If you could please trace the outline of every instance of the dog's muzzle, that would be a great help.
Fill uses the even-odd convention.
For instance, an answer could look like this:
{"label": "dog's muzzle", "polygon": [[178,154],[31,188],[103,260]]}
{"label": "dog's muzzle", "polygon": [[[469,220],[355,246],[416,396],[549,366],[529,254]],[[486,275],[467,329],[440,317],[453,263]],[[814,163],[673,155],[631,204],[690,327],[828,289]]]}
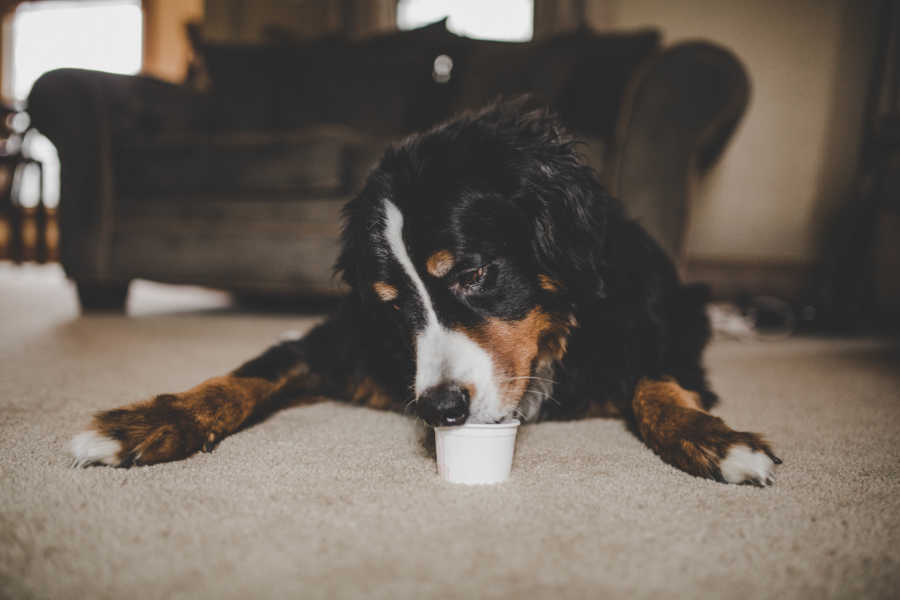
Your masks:
{"label": "dog's muzzle", "polygon": [[425,390],[419,397],[416,404],[419,416],[430,426],[452,426],[464,424],[469,415],[469,406],[470,400],[468,391],[460,385],[453,383],[443,383]]}

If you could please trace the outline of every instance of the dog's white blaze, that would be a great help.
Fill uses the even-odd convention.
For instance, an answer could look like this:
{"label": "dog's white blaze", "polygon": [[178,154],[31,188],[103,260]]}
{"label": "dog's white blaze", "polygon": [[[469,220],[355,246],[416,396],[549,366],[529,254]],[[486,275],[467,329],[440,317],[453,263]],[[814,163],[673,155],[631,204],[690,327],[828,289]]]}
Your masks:
{"label": "dog's white blaze", "polygon": [[444,382],[454,382],[470,385],[475,389],[475,397],[470,399],[469,423],[494,422],[507,416],[501,409],[498,386],[494,376],[493,362],[489,353],[470,338],[462,333],[448,329],[440,324],[432,302],[423,281],[414,267],[405,247],[402,236],[404,219],[399,209],[389,200],[385,199],[385,239],[393,255],[412,282],[421,301],[426,315],[426,325],[416,338],[416,364],[415,391],[416,399],[427,389]]}
{"label": "dog's white blaze", "polygon": [[429,326],[433,324],[438,325],[437,317],[423,281],[415,269],[407,252],[403,241],[402,234],[404,219],[402,214],[396,206],[390,200],[384,199],[385,213],[385,238],[394,257],[400,264],[404,271],[413,283],[421,299],[426,312],[426,317]]}

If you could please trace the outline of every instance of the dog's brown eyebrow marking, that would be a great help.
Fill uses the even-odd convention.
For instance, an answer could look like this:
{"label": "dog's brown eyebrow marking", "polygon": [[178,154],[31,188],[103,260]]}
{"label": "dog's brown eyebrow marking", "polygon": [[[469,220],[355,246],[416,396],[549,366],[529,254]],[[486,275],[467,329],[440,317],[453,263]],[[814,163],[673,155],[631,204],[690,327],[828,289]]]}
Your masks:
{"label": "dog's brown eyebrow marking", "polygon": [[429,273],[435,277],[439,278],[444,276],[453,268],[455,261],[453,255],[447,250],[440,250],[431,255],[426,262],[426,267]]}
{"label": "dog's brown eyebrow marking", "polygon": [[558,281],[545,274],[539,274],[538,276],[539,286],[546,291],[553,293],[558,292],[563,285]]}
{"label": "dog's brown eyebrow marking", "polygon": [[396,299],[398,295],[398,291],[397,288],[385,282],[378,281],[374,283],[372,287],[375,293],[382,301],[387,302]]}

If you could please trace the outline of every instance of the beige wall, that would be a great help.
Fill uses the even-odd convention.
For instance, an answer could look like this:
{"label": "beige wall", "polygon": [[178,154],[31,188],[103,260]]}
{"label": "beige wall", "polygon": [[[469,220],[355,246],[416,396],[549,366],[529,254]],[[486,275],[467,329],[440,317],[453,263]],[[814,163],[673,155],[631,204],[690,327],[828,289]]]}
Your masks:
{"label": "beige wall", "polygon": [[352,36],[362,36],[393,29],[395,25],[396,0],[205,0],[205,11],[204,34],[207,38],[220,41],[252,43],[269,40],[275,35],[284,35],[296,38],[312,38],[339,32]]}
{"label": "beige wall", "polygon": [[331,33],[341,32],[349,36],[361,36],[393,28],[395,21],[395,0],[346,0],[342,2],[313,0],[142,0],[144,12],[144,42],[143,73],[172,81],[183,81],[192,55],[192,49],[186,31],[186,25],[193,22],[200,24],[203,35],[208,39],[233,43],[255,43],[283,36],[298,38],[316,37]]}
{"label": "beige wall", "polygon": [[587,13],[595,26],[625,28],[649,25],[661,27],[667,44],[694,38],[710,39],[732,49],[746,65],[752,82],[752,97],[748,112],[729,147],[713,171],[698,184],[694,198],[687,240],[688,257],[698,259],[779,262],[813,262],[818,255],[825,224],[850,190],[859,147],[864,99],[870,70],[874,31],[874,2],[860,0],[593,0]]}
{"label": "beige wall", "polygon": [[184,80],[192,51],[186,31],[186,24],[193,22],[202,23],[204,11],[203,0],[143,0],[144,21],[143,62],[142,72],[170,81],[179,82]]}

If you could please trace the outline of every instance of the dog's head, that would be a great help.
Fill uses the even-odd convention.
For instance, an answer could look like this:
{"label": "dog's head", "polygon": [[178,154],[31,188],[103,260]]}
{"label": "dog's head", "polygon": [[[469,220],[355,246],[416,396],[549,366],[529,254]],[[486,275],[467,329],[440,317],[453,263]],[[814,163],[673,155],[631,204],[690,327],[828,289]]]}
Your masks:
{"label": "dog's head", "polygon": [[406,345],[408,384],[419,415],[430,424],[493,423],[516,417],[532,419],[546,395],[554,364],[564,355],[577,304],[604,292],[600,269],[607,199],[592,170],[579,161],[572,139],[565,134],[554,116],[545,111],[524,112],[519,104],[505,104],[461,118],[414,137],[387,151],[359,196],[346,206],[343,248],[337,266],[376,329]]}

